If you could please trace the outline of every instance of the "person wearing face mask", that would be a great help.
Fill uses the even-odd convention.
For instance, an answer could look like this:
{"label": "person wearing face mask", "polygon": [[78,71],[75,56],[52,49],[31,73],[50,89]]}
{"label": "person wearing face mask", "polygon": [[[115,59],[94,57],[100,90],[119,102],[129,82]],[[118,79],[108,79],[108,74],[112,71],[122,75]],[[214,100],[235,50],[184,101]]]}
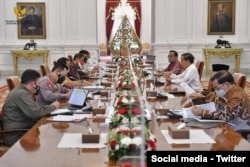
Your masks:
{"label": "person wearing face mask", "polygon": [[190,53],[183,53],[181,56],[181,62],[182,66],[185,70],[180,74],[178,75],[171,73],[165,76],[167,82],[177,84],[185,83],[195,92],[199,92],[203,90],[203,88],[201,85],[198,71],[195,65],[194,64],[194,56]]}
{"label": "person wearing face mask", "polygon": [[54,66],[60,65],[64,66],[64,71],[61,72],[61,76],[59,78],[57,83],[60,84],[65,87],[70,89],[77,86],[79,87],[90,86],[92,85],[92,83],[85,80],[79,81],[81,80],[73,80],[75,81],[69,80],[71,79],[67,76],[68,74],[69,61],[68,58],[64,57],[59,58],[56,62],[56,65]]}
{"label": "person wearing face mask", "polygon": [[90,71],[92,72],[90,73],[98,72],[100,67],[98,67],[100,66],[95,64],[98,62],[93,62],[91,63],[88,61],[90,58],[91,57],[89,52],[86,50],[81,50],[80,49],[79,54],[83,54],[84,56],[83,60],[84,66],[84,67]]}
{"label": "person wearing face mask", "polygon": [[71,93],[70,89],[63,87],[60,84],[61,82],[62,84],[65,79],[65,78],[62,74],[65,70],[64,66],[60,65],[57,65],[53,67],[52,72],[41,78],[40,85],[40,92],[37,96],[36,99],[36,103],[41,106],[49,105],[50,104],[56,101],[63,99],[67,99],[70,97]]}
{"label": "person wearing face mask", "polygon": [[168,67],[162,70],[157,70],[158,73],[162,73],[167,75],[167,72],[170,76],[171,73],[178,75],[181,74],[184,70],[182,66],[180,61],[178,59],[178,55],[177,51],[173,50],[170,50],[168,56],[169,65],[167,66]]}
{"label": "person wearing face mask", "polygon": [[[234,79],[231,73],[225,70],[224,70],[216,72],[213,77],[209,80],[212,82],[213,88],[218,98],[215,99],[216,112],[212,112],[207,110],[203,110],[198,106],[193,106],[192,109],[193,114],[198,116],[202,116],[202,118],[207,119],[216,119],[223,120],[230,123],[236,126],[231,126],[236,130],[249,130],[250,128],[250,101],[247,94],[246,93],[242,88],[235,84]],[[250,136],[248,136],[248,141],[250,141]]]}
{"label": "person wearing face mask", "polygon": [[[9,93],[3,106],[2,115],[1,121],[3,126],[3,130],[24,129],[29,129],[42,117],[48,115],[53,111],[59,107],[59,103],[57,102],[42,107],[36,104],[35,100],[34,100],[33,96],[39,93],[40,87],[39,88],[40,77],[41,77],[40,73],[36,71],[31,69],[27,69],[22,73],[21,78],[21,84],[9,92]],[[14,133],[8,133],[3,135],[3,141],[4,145],[10,146],[14,144],[25,132],[18,132]]]}
{"label": "person wearing face mask", "polygon": [[[97,71],[95,68],[89,70],[84,63],[84,59],[85,55],[82,53],[78,53],[74,55],[73,62],[69,64],[69,68],[68,77],[73,81],[79,80],[82,81],[90,78],[91,77],[95,76],[95,75]],[[82,61],[84,65],[82,69],[80,66],[82,65],[79,66],[79,64],[82,64]]]}
{"label": "person wearing face mask", "polygon": [[79,53],[78,53],[74,55],[73,62],[69,64],[69,71],[67,75],[72,81],[79,80],[84,80],[89,78],[89,75],[87,71],[82,69],[79,64],[85,64],[83,63],[84,55],[85,54]]}

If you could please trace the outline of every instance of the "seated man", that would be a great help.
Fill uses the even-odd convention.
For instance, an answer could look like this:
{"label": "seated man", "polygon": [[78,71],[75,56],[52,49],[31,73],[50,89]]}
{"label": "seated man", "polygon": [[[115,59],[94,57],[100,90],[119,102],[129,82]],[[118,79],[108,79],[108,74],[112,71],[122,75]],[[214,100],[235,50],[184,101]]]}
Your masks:
{"label": "seated man", "polygon": [[178,53],[174,50],[170,50],[168,56],[168,60],[170,64],[169,63],[168,67],[162,70],[157,70],[158,73],[172,72],[172,73],[177,75],[181,74],[184,70],[182,66],[180,61],[178,59]]}
{"label": "seated man", "polygon": [[[199,106],[194,106],[192,109],[193,114],[198,116],[202,116],[202,118],[207,119],[216,119],[223,120],[232,124],[232,128],[236,130],[250,130],[250,101],[247,94],[246,93],[242,88],[236,85],[235,84],[232,74],[225,70],[223,70],[218,72],[209,80],[211,81],[216,94],[218,97],[215,101],[216,109],[218,109],[214,112],[209,112],[211,111],[201,109]],[[248,140],[250,143],[250,135],[248,135]]]}
{"label": "seated man", "polygon": [[[33,97],[33,96],[38,94],[40,89],[39,85],[40,79],[40,73],[34,70],[29,69],[24,71],[21,77],[21,84],[17,87],[10,91],[3,106],[3,110],[2,121],[4,130],[21,129],[29,129],[42,117],[48,114],[58,108],[59,108],[59,103],[56,101],[52,104],[41,107],[42,106],[37,105]],[[3,141],[5,145],[10,146],[14,144],[25,132],[18,132],[16,133],[9,133],[3,135]]]}
{"label": "seated man", "polygon": [[64,78],[64,81],[60,82],[58,82],[58,83],[67,88],[71,88],[70,89],[77,86],[82,87],[87,86],[91,86],[92,84],[92,83],[85,80],[76,80],[74,81],[70,80],[68,76],[67,77],[68,71],[67,73],[69,66],[69,60],[67,58],[63,57],[61,58],[59,58],[56,63],[56,67],[58,65],[62,65],[67,70],[65,70],[61,73],[63,78]]}
{"label": "seated man", "polygon": [[194,56],[190,53],[183,53],[181,57],[181,61],[182,65],[185,70],[179,75],[173,74],[170,72],[169,74],[165,75],[167,81],[171,83],[180,83],[184,82],[191,88],[195,91],[202,91],[203,89],[201,85],[198,72],[196,66],[192,63],[194,63]]}
{"label": "seated man", "polygon": [[98,71],[100,67],[98,67],[100,66],[93,64],[98,62],[91,63],[88,61],[90,58],[91,57],[89,52],[86,50],[80,50],[79,53],[84,55],[84,62],[83,67],[89,70],[89,71],[98,72]]}
{"label": "seated man", "polygon": [[56,101],[63,99],[67,99],[70,97],[71,93],[70,89],[61,86],[56,83],[59,81],[59,83],[64,81],[64,79],[61,74],[64,70],[65,69],[64,66],[59,65],[53,67],[52,72],[41,78],[40,87],[41,88],[40,92],[36,98],[36,103],[41,106],[49,105],[50,104]]}
{"label": "seated man", "polygon": [[90,78],[88,77],[92,75],[94,76],[96,72],[97,71],[93,70],[90,72],[86,71],[88,70],[81,69],[83,68],[79,66],[79,64],[83,65],[84,63],[84,54],[80,53],[78,53],[74,55],[73,61],[74,62],[70,63],[69,68],[68,77],[72,80],[84,80]]}

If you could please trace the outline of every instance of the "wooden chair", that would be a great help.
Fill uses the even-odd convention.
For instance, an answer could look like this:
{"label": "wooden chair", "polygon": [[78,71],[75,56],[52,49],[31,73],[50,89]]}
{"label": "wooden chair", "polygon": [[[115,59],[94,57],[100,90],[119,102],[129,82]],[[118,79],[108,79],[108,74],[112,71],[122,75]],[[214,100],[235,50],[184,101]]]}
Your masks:
{"label": "wooden chair", "polygon": [[208,92],[212,92],[213,91],[212,82],[210,80],[212,77],[216,72],[215,71],[211,71],[209,80],[208,81],[208,85],[207,90]]}
{"label": "wooden chair", "polygon": [[100,56],[107,56],[107,48],[105,43],[101,43],[99,46],[99,52]]}
{"label": "wooden chair", "polygon": [[44,76],[50,73],[51,72],[49,66],[46,64],[41,64],[40,67],[41,72],[42,76]]}
{"label": "wooden chair", "polygon": [[6,78],[6,80],[9,90],[10,91],[17,86],[20,85],[21,82],[19,77],[17,76],[10,76]]}
{"label": "wooden chair", "polygon": [[232,74],[236,85],[237,85],[244,89],[246,81],[246,75],[242,73],[234,73]]}
{"label": "wooden chair", "polygon": [[68,60],[69,58],[70,63],[73,62],[73,58],[72,55],[68,55]]}
{"label": "wooden chair", "polygon": [[204,67],[204,61],[197,61],[196,63],[196,67],[199,74],[200,80],[201,80]]}
{"label": "wooden chair", "polygon": [[150,44],[148,43],[143,43],[142,46],[141,54],[144,55],[148,55],[150,51]]}
{"label": "wooden chair", "polygon": [[10,133],[25,132],[29,131],[27,130],[29,129],[19,129],[7,130],[3,130],[2,117],[2,109],[0,109],[0,158],[7,150],[8,152],[8,150],[10,147],[4,145],[3,142],[3,138],[2,140],[3,134]]}
{"label": "wooden chair", "polygon": [[53,65],[55,66],[57,62],[58,61],[53,61]]}

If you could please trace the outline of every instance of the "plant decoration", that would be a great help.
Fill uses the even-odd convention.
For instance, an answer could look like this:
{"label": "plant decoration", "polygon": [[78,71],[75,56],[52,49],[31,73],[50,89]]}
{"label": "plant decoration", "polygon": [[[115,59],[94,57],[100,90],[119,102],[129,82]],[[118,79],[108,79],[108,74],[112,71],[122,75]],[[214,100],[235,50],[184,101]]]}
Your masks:
{"label": "plant decoration", "polygon": [[118,67],[118,80],[116,88],[116,99],[114,103],[114,112],[111,118],[109,125],[110,131],[107,144],[109,149],[109,159],[116,161],[125,156],[134,156],[145,155],[141,152],[144,148],[145,151],[152,150],[156,150],[156,140],[152,133],[150,132],[149,127],[150,122],[144,114],[144,110],[141,103],[139,98],[140,96],[137,91],[136,78],[132,77],[135,71],[129,68],[133,66],[131,66],[131,61],[123,60],[117,63]]}
{"label": "plant decoration", "polygon": [[130,128],[123,126],[125,127],[121,127],[118,129],[114,129],[110,131],[109,140],[108,138],[109,154],[109,158],[112,160],[118,160],[124,156],[137,156],[141,154],[141,147],[143,146],[145,149],[145,151],[152,150],[156,150],[156,139],[148,129],[146,129],[145,134],[145,138],[144,140],[141,136],[142,131],[141,126],[130,129]]}
{"label": "plant decoration", "polygon": [[131,71],[132,70],[124,69],[122,70],[120,70],[119,75],[120,75],[118,79],[117,88],[116,86],[117,90],[134,90],[136,87],[135,83],[132,78]]}

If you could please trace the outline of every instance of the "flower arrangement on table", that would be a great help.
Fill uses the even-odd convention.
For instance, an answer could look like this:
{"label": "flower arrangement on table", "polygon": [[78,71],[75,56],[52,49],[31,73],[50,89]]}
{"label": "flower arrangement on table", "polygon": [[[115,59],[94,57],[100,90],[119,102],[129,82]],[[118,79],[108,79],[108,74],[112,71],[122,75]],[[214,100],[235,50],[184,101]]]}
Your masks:
{"label": "flower arrangement on table", "polygon": [[120,68],[119,73],[119,77],[122,77],[126,75],[130,77],[131,79],[131,69],[130,71],[129,67],[125,67],[127,68]]}
{"label": "flower arrangement on table", "polygon": [[133,81],[129,80],[120,80],[117,85],[117,90],[132,90],[136,88],[135,85],[135,83]]}
{"label": "flower arrangement on table", "polygon": [[[133,128],[131,129],[127,127],[121,127],[118,129],[111,130],[108,141],[109,151],[109,158],[112,160],[118,160],[121,158],[125,156],[130,156],[132,155],[137,156],[141,154],[141,147],[145,147],[145,151],[152,150],[156,150],[156,139],[148,129],[145,129],[145,139],[143,140],[141,136],[142,130],[140,127]],[[144,140],[145,140],[145,144],[143,144]]]}
{"label": "flower arrangement on table", "polygon": [[[123,125],[127,125],[129,127],[133,127],[142,123],[142,115],[134,115],[127,112],[123,112],[123,110],[121,114],[121,110],[118,110],[112,117],[110,122],[109,124],[109,128],[112,129],[118,128]],[[150,120],[145,117],[144,115],[144,126],[145,128],[149,128]],[[137,112],[142,112],[137,109],[136,108]]]}
{"label": "flower arrangement on table", "polygon": [[[118,76],[118,80],[116,90],[116,101],[112,104],[114,104],[114,113],[111,118],[109,125],[110,131],[107,144],[109,149],[109,159],[111,160],[118,161],[122,158],[128,156],[135,156],[144,155],[146,151],[151,150],[156,150],[156,140],[152,133],[150,132],[149,127],[150,119],[149,121],[145,115],[144,117],[144,111],[141,105],[139,98],[140,94],[138,94],[137,83],[136,85],[137,79],[135,76],[136,69],[130,69],[131,65],[131,62],[122,60],[123,61],[118,62],[119,69]],[[131,161],[127,163],[123,163],[123,167],[131,165]],[[143,149],[145,152],[141,152]],[[133,64],[136,65],[136,63]]]}
{"label": "flower arrangement on table", "polygon": [[[116,108],[120,108],[120,106],[127,106],[130,105],[128,106],[137,105],[139,106],[140,105],[139,98],[137,96],[129,95],[122,95],[118,97],[116,102],[115,105]],[[139,114],[141,114],[140,112]]]}
{"label": "flower arrangement on table", "polygon": [[118,64],[120,68],[124,69],[124,68],[128,67],[128,61],[126,60],[121,60]]}

